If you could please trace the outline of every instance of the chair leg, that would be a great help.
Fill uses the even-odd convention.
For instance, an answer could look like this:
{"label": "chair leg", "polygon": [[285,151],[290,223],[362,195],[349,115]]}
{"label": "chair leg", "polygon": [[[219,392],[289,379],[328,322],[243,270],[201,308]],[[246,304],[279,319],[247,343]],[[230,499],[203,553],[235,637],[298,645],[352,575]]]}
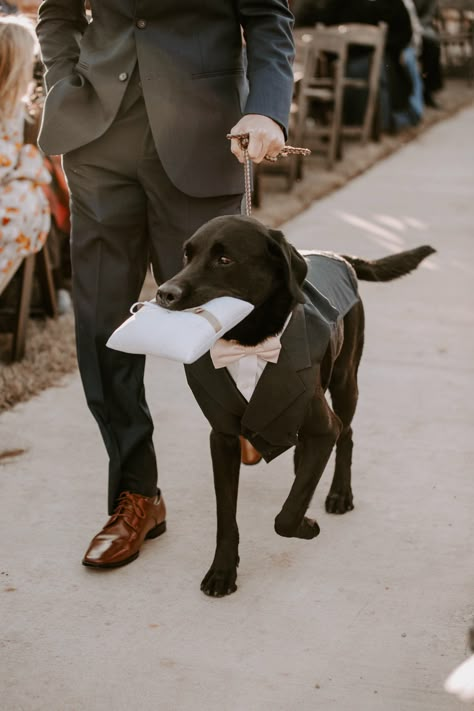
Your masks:
{"label": "chair leg", "polygon": [[[294,137],[295,146],[304,146],[306,124],[309,108],[309,102],[304,95],[305,87],[304,85],[300,87],[300,92]],[[291,165],[292,177],[293,182],[302,178],[302,161],[301,156],[295,156]]]}
{"label": "chair leg", "polygon": [[336,99],[334,110],[333,122],[330,130],[329,139],[327,164],[330,171],[332,169],[336,161],[342,159],[342,108]]}
{"label": "chair leg", "polygon": [[371,129],[371,139],[375,142],[379,143],[381,139],[382,130],[381,109],[379,97],[377,95],[377,101],[375,107]]}
{"label": "chair leg", "polygon": [[[302,157],[298,155],[294,155],[288,159],[291,160],[289,182],[292,186],[297,181],[302,180],[303,174],[303,162]],[[305,124],[307,108],[306,105],[302,104],[301,110],[295,132],[294,139],[294,145],[299,146],[304,146]]]}
{"label": "chair leg", "polygon": [[12,353],[12,361],[17,361],[22,359],[25,353],[26,331],[30,310],[36,254],[31,254],[24,259],[22,267],[20,296],[13,336]]}
{"label": "chair leg", "polygon": [[303,178],[303,158],[300,156],[296,156],[296,179],[300,182]]}
{"label": "chair leg", "polygon": [[471,55],[468,70],[469,74],[468,79],[468,86],[472,86],[474,82],[474,21],[471,28],[473,33],[471,39]]}
{"label": "chair leg", "polygon": [[258,164],[252,164],[253,178],[252,202],[252,206],[257,208],[261,206],[261,171]]}
{"label": "chair leg", "polygon": [[287,178],[287,191],[290,192],[293,188],[296,181],[302,179],[303,168],[302,165],[302,160],[301,156],[297,155],[291,155],[285,160],[289,161],[288,165]]}
{"label": "chair leg", "polygon": [[342,155],[342,122],[344,97],[343,72],[346,62],[346,57],[342,56],[335,62],[334,75],[335,86],[334,93],[334,105],[331,130],[330,131],[328,151],[328,169],[331,170],[338,157]]}
{"label": "chair leg", "polygon": [[341,161],[343,158],[343,128],[342,125],[338,135],[337,140],[336,157],[337,161]]}
{"label": "chair leg", "polygon": [[289,159],[291,160],[289,168],[289,174],[287,184],[289,191],[295,182],[298,178],[298,165],[297,156],[294,156]]}
{"label": "chair leg", "polygon": [[37,273],[42,293],[44,308],[47,315],[54,318],[57,317],[57,302],[53,279],[50,259],[47,244],[37,254]]}

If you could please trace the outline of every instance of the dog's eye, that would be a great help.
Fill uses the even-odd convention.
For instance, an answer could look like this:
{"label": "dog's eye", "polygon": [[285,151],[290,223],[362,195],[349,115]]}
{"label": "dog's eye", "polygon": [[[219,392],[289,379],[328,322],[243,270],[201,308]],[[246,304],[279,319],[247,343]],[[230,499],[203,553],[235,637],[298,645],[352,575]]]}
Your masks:
{"label": "dog's eye", "polygon": [[220,265],[228,265],[232,263],[232,260],[228,257],[223,255],[217,258],[217,263]]}

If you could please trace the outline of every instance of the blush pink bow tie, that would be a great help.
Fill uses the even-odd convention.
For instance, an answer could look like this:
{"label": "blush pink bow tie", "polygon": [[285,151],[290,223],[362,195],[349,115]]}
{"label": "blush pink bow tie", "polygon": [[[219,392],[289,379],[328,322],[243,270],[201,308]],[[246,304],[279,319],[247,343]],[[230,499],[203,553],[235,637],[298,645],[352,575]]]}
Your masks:
{"label": "blush pink bow tie", "polygon": [[210,354],[213,364],[216,369],[224,367],[248,355],[255,355],[266,361],[276,363],[278,360],[281,348],[280,338],[277,336],[272,336],[256,346],[243,346],[234,340],[228,341],[222,338],[217,341],[210,349]]}

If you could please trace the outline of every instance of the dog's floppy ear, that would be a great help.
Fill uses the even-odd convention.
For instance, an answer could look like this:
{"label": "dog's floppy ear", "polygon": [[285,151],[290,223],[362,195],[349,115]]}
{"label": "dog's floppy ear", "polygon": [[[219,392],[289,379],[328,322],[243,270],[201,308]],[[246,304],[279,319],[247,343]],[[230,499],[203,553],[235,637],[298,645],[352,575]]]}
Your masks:
{"label": "dog's floppy ear", "polygon": [[286,239],[281,231],[272,229],[268,229],[270,240],[270,248],[273,252],[277,250],[286,267],[288,278],[288,285],[290,292],[298,303],[305,303],[305,296],[301,289],[303,283],[307,273],[307,265],[305,260],[297,251]]}

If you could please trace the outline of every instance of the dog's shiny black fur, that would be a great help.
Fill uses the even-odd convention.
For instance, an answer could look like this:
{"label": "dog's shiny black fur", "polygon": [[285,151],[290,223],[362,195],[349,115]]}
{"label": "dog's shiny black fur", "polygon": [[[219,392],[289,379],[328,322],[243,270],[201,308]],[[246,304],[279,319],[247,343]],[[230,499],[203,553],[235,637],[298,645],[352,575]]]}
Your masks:
{"label": "dog's shiny black fur", "polygon": [[[306,261],[287,241],[280,231],[267,228],[253,218],[230,216],[216,218],[199,229],[184,245],[185,268],[158,289],[157,302],[173,311],[187,309],[221,296],[233,296],[251,302],[256,307],[245,319],[224,336],[246,345],[254,345],[281,331],[289,314],[297,303],[305,301],[301,286],[306,275]],[[351,486],[352,434],[351,424],[358,399],[357,373],[364,343],[364,310],[360,300],[344,317],[344,341],[341,351],[334,362],[328,348],[319,370],[311,403],[299,432],[294,458],[295,478],[289,495],[275,521],[275,531],[282,536],[311,539],[319,534],[319,525],[305,515],[333,448],[336,444],[335,472],[326,503],[326,512],[342,514],[353,509],[353,498]],[[213,430],[211,434],[211,448],[216,496],[218,525],[216,553],[212,564],[200,587],[208,595],[223,596],[236,590],[239,536],[236,515],[240,460],[240,447],[238,436],[224,435]],[[426,246],[371,262],[351,257],[344,257],[354,268],[359,278],[375,281],[387,281],[409,273],[434,249]],[[332,409],[324,396],[327,388],[331,396]]]}

